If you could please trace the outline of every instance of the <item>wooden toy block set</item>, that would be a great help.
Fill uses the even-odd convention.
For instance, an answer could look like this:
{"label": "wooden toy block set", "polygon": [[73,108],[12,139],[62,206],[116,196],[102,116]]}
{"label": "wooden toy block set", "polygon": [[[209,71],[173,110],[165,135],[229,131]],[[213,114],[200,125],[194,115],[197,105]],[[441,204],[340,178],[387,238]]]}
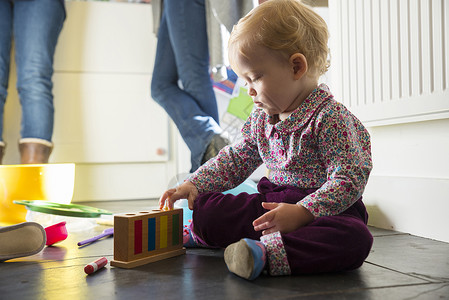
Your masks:
{"label": "wooden toy block set", "polygon": [[114,216],[114,258],[111,262],[112,266],[124,268],[132,268],[164,259],[184,254],[186,250],[183,247],[183,234],[182,230],[183,224],[183,209],[174,209],[167,211],[157,210],[134,213],[120,214]]}

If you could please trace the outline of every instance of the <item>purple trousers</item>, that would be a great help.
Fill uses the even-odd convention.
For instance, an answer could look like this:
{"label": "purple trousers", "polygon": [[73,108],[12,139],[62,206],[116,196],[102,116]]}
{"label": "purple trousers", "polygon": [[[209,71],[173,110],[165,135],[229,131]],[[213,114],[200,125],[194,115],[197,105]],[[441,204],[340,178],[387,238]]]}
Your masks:
{"label": "purple trousers", "polygon": [[[281,235],[287,255],[292,274],[305,274],[343,271],[355,269],[361,266],[369,253],[373,242],[373,238],[367,227],[368,214],[361,199],[360,199],[345,211],[336,216],[325,216],[317,218],[311,223],[293,232]],[[213,192],[200,194],[194,203],[193,218],[193,229],[198,241],[206,246],[223,248],[243,238],[260,239],[261,232],[255,232],[251,222],[268,211],[262,207],[261,202],[296,203],[317,189],[305,189],[289,186],[279,186],[272,183],[265,177],[259,181],[257,194],[251,194],[243,193],[236,195]]]}

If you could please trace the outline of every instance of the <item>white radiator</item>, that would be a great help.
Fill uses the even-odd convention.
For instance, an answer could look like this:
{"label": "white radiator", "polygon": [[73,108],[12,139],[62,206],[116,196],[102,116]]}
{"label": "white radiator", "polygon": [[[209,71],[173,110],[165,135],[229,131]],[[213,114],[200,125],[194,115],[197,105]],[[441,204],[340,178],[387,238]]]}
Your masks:
{"label": "white radiator", "polygon": [[329,5],[329,26],[331,37],[330,45],[331,55],[331,87],[337,97],[368,126],[372,126],[446,118],[449,118],[449,1],[445,0],[330,0]]}

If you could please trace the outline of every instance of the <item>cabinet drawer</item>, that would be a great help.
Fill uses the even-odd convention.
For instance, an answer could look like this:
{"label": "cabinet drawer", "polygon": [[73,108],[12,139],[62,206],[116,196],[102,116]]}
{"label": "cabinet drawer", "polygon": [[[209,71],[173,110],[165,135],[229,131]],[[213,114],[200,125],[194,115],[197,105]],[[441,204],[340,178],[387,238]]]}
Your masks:
{"label": "cabinet drawer", "polygon": [[156,46],[156,37],[153,33],[152,14],[151,5],[146,4],[103,2],[66,2],[67,16],[57,46],[54,65],[55,71],[71,72],[107,72],[130,73],[151,73],[153,69]]}
{"label": "cabinet drawer", "polygon": [[151,77],[146,75],[69,73],[54,73],[55,123],[54,137],[55,147],[53,155],[53,161],[58,162],[104,163],[109,162],[117,163],[128,162],[160,162],[168,160],[169,130],[169,120],[167,115],[161,107],[151,99],[149,88]]}

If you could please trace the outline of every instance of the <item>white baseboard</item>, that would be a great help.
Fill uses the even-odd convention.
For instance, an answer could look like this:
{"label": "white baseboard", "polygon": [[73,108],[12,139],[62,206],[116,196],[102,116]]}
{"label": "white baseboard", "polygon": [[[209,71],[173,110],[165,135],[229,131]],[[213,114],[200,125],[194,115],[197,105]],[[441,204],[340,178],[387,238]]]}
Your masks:
{"label": "white baseboard", "polygon": [[381,228],[390,229],[408,233],[423,237],[449,242],[449,219],[447,215],[449,208],[449,178],[426,178],[372,175],[364,193],[364,202],[370,215],[369,224]]}

